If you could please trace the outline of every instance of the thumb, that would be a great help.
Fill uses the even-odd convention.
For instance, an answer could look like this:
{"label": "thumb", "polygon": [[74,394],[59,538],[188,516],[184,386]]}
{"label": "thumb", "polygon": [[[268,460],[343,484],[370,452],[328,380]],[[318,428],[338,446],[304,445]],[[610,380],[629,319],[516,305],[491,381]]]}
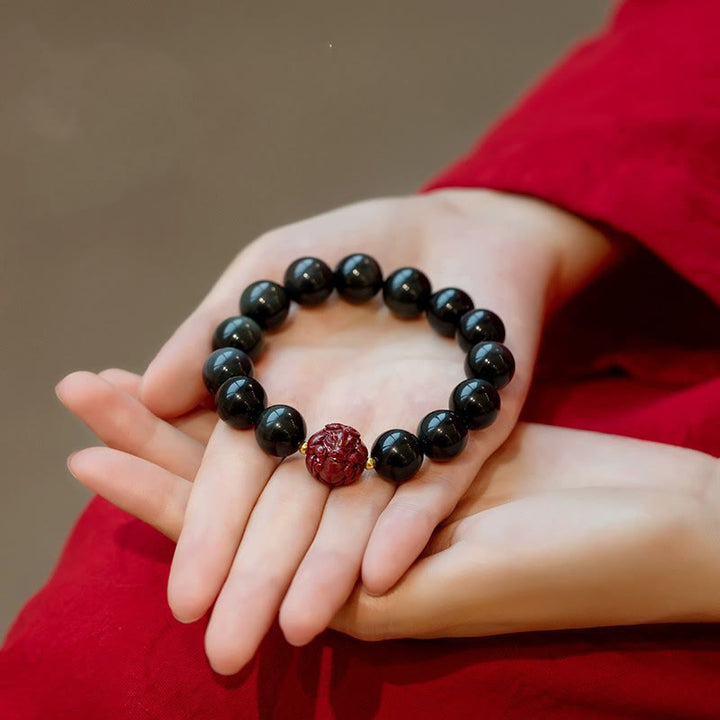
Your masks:
{"label": "thumb", "polygon": [[402,638],[433,638],[463,635],[462,619],[470,614],[463,611],[465,605],[474,603],[468,582],[469,576],[478,573],[470,558],[470,548],[461,541],[440,552],[422,558],[414,564],[391,590],[380,596],[370,595],[359,582],[348,600],[330,623],[331,628],[359,639],[371,641]]}
{"label": "thumb", "polygon": [[140,391],[141,400],[155,415],[166,418],[178,417],[200,405],[207,396],[200,369],[203,362],[212,349],[211,342],[212,333],[218,323],[226,317],[238,314],[237,302],[242,288],[249,283],[253,267],[236,259],[200,304],[167,340],[150,363],[143,376]]}

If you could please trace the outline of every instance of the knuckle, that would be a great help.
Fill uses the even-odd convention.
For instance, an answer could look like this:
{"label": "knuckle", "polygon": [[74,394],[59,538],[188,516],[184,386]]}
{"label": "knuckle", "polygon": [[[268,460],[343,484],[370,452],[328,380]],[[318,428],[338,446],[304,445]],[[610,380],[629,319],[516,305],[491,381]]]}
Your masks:
{"label": "knuckle", "polygon": [[266,250],[270,247],[277,247],[283,244],[287,241],[287,235],[284,229],[282,227],[278,228],[273,228],[263,232],[246,248],[246,252],[256,252],[259,250]]}
{"label": "knuckle", "polygon": [[396,513],[411,518],[416,522],[425,526],[429,526],[433,527],[438,523],[440,519],[437,509],[420,499],[404,498],[398,498],[391,502],[392,513]]}
{"label": "knuckle", "polygon": [[229,590],[235,595],[254,597],[262,596],[272,598],[276,598],[282,595],[288,584],[287,578],[280,574],[269,569],[238,569],[232,572]]}
{"label": "knuckle", "polygon": [[361,561],[361,552],[353,552],[349,549],[341,549],[324,546],[311,547],[304,561],[303,575],[307,574],[312,575],[314,584],[319,585],[331,585],[335,582],[338,571],[345,572],[355,567],[359,572]]}
{"label": "knuckle", "polygon": [[383,639],[383,637],[373,625],[367,625],[359,622],[356,626],[349,628],[344,632],[355,639],[367,642],[377,642]]}
{"label": "knuckle", "polygon": [[182,525],[183,512],[182,501],[178,493],[168,488],[158,494],[155,504],[153,516],[153,526],[172,539],[177,541]]}
{"label": "knuckle", "polygon": [[387,618],[387,609],[384,610],[384,598],[377,598],[361,593],[354,608],[344,618],[341,631],[356,639],[368,642],[378,642],[395,637],[390,633]]}

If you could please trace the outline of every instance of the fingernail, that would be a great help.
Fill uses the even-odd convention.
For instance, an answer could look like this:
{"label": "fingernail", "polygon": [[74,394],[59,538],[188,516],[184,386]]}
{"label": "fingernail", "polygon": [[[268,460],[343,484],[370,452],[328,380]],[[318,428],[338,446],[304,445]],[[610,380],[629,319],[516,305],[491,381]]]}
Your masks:
{"label": "fingernail", "polygon": [[303,647],[309,644],[315,639],[316,635],[313,635],[310,639],[295,640],[291,640],[286,637],[286,641],[291,645],[295,647]]}
{"label": "fingernail", "polygon": [[67,458],[66,462],[68,469],[69,470],[71,474],[75,475],[72,468],[71,464],[74,457],[81,451],[77,450],[71,453]]}
{"label": "fingernail", "polygon": [[173,612],[173,617],[179,622],[186,625],[194,623],[201,619],[204,615],[201,615],[197,617],[189,619],[184,619],[177,617]]}
{"label": "fingernail", "polygon": [[366,594],[372,597],[379,597],[385,594],[384,592],[376,592],[369,590],[366,586],[364,589]]}
{"label": "fingernail", "polygon": [[179,622],[183,624],[191,624],[196,622],[203,618],[206,612],[204,612],[196,616],[193,616],[189,618],[187,616],[183,618],[179,617],[175,612],[171,606],[170,608],[171,613],[175,619]]}

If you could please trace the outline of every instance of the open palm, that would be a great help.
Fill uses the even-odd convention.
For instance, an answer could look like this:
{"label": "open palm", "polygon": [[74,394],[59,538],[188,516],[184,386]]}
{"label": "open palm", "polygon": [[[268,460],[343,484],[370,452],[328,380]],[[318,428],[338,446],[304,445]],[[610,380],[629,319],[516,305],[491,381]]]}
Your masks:
{"label": "open palm", "polygon": [[[485,464],[452,513],[433,533],[421,556],[388,593],[372,596],[360,582],[329,624],[333,628],[366,640],[487,635],[523,631],[652,622],[715,621],[720,614],[720,553],[716,530],[720,511],[720,473],[716,459],[694,451],[643,441],[547,426],[519,424],[505,444]],[[136,398],[140,378],[114,369],[101,374],[77,373],[59,385],[60,398],[113,448],[89,448],[72,457],[69,465],[76,477],[115,504],[151,524],[173,540],[180,535],[194,472],[215,422],[210,411],[199,411],[169,424],[153,416]],[[255,635],[256,629],[247,627],[242,645]]]}
{"label": "open palm", "polygon": [[[407,265],[425,270],[437,288],[454,285],[468,291],[477,306],[492,308],[504,318],[517,366],[516,380],[503,391],[503,407],[498,421],[489,429],[473,434],[464,453],[451,464],[426,463],[415,478],[398,487],[370,472],[353,485],[330,491],[307,474],[300,457],[279,461],[260,452],[251,434],[216,423],[203,456],[194,461],[193,475],[178,473],[193,482],[171,571],[168,592],[172,612],[183,621],[197,620],[215,603],[206,638],[207,653],[218,672],[234,672],[249,660],[279,610],[282,627],[290,642],[305,643],[327,626],[351,592],[361,571],[364,587],[376,594],[386,593],[420,554],[438,523],[449,515],[488,457],[507,438],[515,424],[528,387],[547,304],[586,280],[609,253],[606,241],[582,223],[533,201],[459,191],[422,197],[367,201],[277,230],[254,242],[235,260],[205,300],[163,348],[144,376],[141,399],[157,415],[173,419],[191,411],[208,399],[199,375],[215,324],[237,311],[237,299],[244,286],[259,278],[281,279],[286,266],[296,257],[314,254],[332,265],[349,252],[362,251],[377,257],[386,272]],[[377,302],[354,307],[333,299],[319,308],[299,311],[269,342],[256,371],[272,403],[287,403],[301,410],[311,432],[329,422],[342,422],[357,428],[368,441],[391,427],[415,428],[419,419],[432,410],[447,407],[449,391],[463,378],[463,355],[454,342],[435,335],[422,320],[399,321]],[[100,404],[89,412],[110,412]]]}

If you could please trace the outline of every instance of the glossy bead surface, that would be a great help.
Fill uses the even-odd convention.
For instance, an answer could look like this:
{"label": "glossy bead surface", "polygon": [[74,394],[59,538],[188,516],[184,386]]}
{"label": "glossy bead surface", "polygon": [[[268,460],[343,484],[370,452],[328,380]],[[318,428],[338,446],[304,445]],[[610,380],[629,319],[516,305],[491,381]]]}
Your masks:
{"label": "glossy bead surface", "polygon": [[306,427],[304,419],[296,409],[286,405],[272,405],[264,410],[260,415],[256,424],[255,433],[257,443],[264,452],[277,457],[286,457],[297,451],[304,440],[306,435]]}
{"label": "glossy bead surface", "polygon": [[232,347],[242,350],[254,360],[260,355],[264,345],[262,329],[252,318],[245,316],[233,316],[222,321],[217,327],[214,333],[212,343],[214,350],[226,347]]}
{"label": "glossy bead surface", "polygon": [[449,460],[459,454],[466,447],[468,436],[468,430],[460,416],[449,410],[436,410],[426,415],[419,424],[417,433],[421,448],[425,455],[433,460],[440,461]]}
{"label": "glossy bead surface", "polygon": [[346,257],[339,262],[335,270],[335,285],[339,293],[345,300],[356,303],[368,301],[382,288],[383,282],[382,271],[377,261],[370,256],[362,253],[356,253]]}
{"label": "glossy bead surface", "polygon": [[287,269],[284,278],[284,287],[291,300],[305,306],[314,306],[324,301],[331,293],[334,287],[334,274],[330,267],[322,260],[312,257],[304,257],[294,261]]}
{"label": "glossy bead surface", "polygon": [[474,345],[483,341],[492,341],[503,342],[505,338],[505,327],[500,317],[496,314],[489,310],[476,308],[469,311],[460,318],[456,336],[459,344],[463,350],[467,351]]}
{"label": "glossy bead surface", "polygon": [[210,354],[203,365],[202,376],[206,387],[211,394],[215,395],[222,384],[231,378],[242,376],[253,376],[253,365],[249,356],[241,350],[234,348],[220,348]]}
{"label": "glossy bead surface", "polygon": [[337,487],[351,484],[357,480],[365,468],[365,464],[368,458],[368,450],[362,442],[360,433],[352,427],[338,423],[326,424],[320,431],[313,434],[307,442],[306,457],[306,467],[312,476],[331,487]]}
{"label": "glossy bead surface", "polygon": [[381,434],[374,443],[370,454],[375,463],[374,469],[378,474],[387,479],[396,482],[403,482],[416,474],[422,465],[423,459],[423,454],[418,438],[413,434],[403,429],[391,429]]}
{"label": "glossy bead surface", "polygon": [[454,337],[461,317],[467,312],[473,308],[473,301],[467,293],[457,288],[445,288],[433,293],[429,300],[427,310],[428,321],[435,331],[444,336]]}
{"label": "glossy bead surface", "polygon": [[468,377],[473,377],[489,381],[497,390],[505,387],[513,377],[515,370],[515,363],[513,355],[506,346],[498,342],[489,341],[479,343],[472,347],[467,355],[465,363],[465,372]]}
{"label": "glossy bead surface", "polygon": [[430,281],[427,276],[418,269],[406,267],[394,271],[385,281],[383,288],[383,297],[386,305],[395,315],[405,318],[417,317],[425,310],[432,292]]}
{"label": "glossy bead surface", "polygon": [[248,316],[255,320],[262,329],[274,329],[283,323],[289,313],[289,298],[284,288],[277,283],[267,280],[261,280],[248,285],[243,292],[240,299],[240,311],[242,315]]}
{"label": "glossy bead surface", "polygon": [[488,427],[494,422],[498,415],[501,403],[498,392],[489,381],[474,378],[470,378],[458,384],[454,389],[450,397],[449,406],[451,410],[460,416],[466,426],[470,429],[480,429]]}
{"label": "glossy bead surface", "polygon": [[225,422],[233,427],[240,429],[246,429],[255,425],[260,415],[266,406],[266,393],[258,381],[249,377],[236,377],[228,380],[220,387],[216,395],[216,405],[218,416]]}

